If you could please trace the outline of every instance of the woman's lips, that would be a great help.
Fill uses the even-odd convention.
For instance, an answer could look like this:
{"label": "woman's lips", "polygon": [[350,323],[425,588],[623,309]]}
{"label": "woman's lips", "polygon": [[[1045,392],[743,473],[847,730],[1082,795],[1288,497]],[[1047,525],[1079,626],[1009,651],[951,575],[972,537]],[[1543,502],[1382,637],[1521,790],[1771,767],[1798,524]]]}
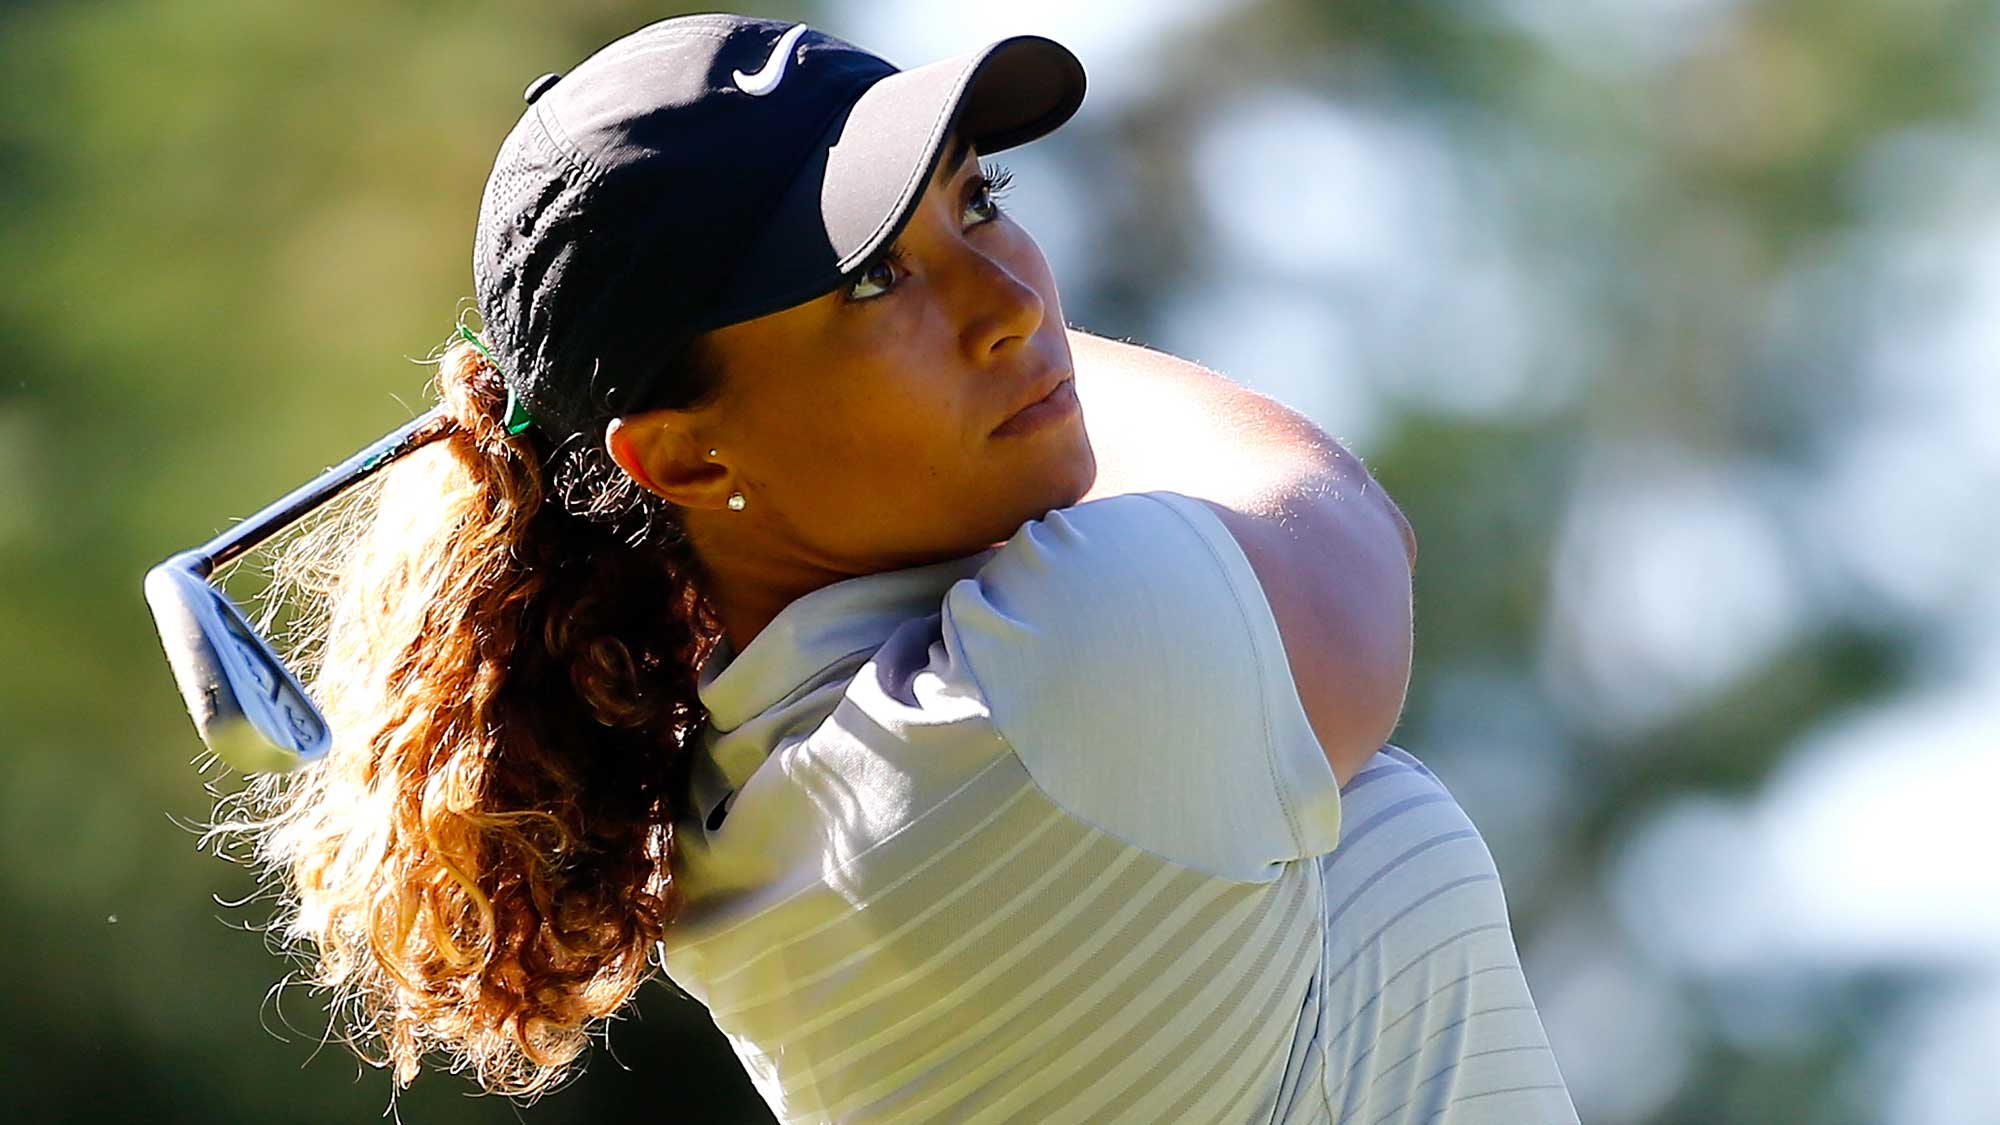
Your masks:
{"label": "woman's lips", "polygon": [[1063,380],[1043,398],[1018,411],[993,431],[993,436],[1007,436],[1038,431],[1057,424],[1080,411],[1075,393],[1073,376]]}

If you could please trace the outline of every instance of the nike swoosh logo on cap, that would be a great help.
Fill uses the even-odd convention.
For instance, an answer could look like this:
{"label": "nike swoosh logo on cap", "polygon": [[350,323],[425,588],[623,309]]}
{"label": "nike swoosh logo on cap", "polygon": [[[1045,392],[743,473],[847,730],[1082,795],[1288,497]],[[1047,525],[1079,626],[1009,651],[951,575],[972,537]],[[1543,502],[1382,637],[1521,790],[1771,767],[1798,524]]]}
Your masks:
{"label": "nike swoosh logo on cap", "polygon": [[736,69],[732,76],[741,90],[754,96],[765,96],[775,91],[783,77],[792,58],[794,46],[808,29],[806,24],[800,23],[787,30],[774,47],[771,54],[761,69],[752,75]]}

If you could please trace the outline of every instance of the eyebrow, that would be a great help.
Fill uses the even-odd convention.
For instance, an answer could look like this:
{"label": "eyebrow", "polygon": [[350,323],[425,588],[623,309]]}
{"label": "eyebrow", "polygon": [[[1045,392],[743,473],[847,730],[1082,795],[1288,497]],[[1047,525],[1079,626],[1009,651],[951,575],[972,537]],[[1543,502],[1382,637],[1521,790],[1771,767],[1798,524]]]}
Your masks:
{"label": "eyebrow", "polygon": [[962,164],[972,145],[969,137],[959,133],[955,138],[949,151],[933,172],[933,183],[948,179]]}

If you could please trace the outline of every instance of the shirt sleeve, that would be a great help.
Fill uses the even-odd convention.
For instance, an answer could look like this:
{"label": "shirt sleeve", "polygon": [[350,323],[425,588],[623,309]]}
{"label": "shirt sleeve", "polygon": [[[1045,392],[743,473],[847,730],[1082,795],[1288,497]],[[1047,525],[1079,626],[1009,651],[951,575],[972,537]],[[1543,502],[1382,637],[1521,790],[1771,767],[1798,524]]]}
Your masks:
{"label": "shirt sleeve", "polygon": [[1335,777],[1302,709],[1272,610],[1246,556],[1220,519],[1199,501],[1169,491],[1097,499],[1026,523],[970,578],[954,583],[943,604],[943,638],[984,695],[996,726],[1041,790],[1069,813],[1121,839],[1186,866],[1242,882],[1270,882],[1289,861],[1333,851],[1339,839],[1340,796]]}

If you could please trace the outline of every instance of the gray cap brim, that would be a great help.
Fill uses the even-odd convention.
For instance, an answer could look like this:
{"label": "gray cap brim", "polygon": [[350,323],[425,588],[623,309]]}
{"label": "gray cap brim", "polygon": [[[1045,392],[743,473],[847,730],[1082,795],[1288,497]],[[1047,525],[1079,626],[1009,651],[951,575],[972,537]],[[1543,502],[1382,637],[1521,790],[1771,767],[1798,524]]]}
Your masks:
{"label": "gray cap brim", "polygon": [[1084,99],[1086,81],[1081,63],[1068,49],[1045,37],[1025,35],[1000,40],[978,51],[888,75],[867,88],[846,112],[836,116],[808,161],[775,205],[765,230],[732,271],[704,328],[713,328],[779,311],[829,292],[899,234],[914,213],[953,129],[971,139],[978,153],[989,154],[1044,136],[1074,115]]}

